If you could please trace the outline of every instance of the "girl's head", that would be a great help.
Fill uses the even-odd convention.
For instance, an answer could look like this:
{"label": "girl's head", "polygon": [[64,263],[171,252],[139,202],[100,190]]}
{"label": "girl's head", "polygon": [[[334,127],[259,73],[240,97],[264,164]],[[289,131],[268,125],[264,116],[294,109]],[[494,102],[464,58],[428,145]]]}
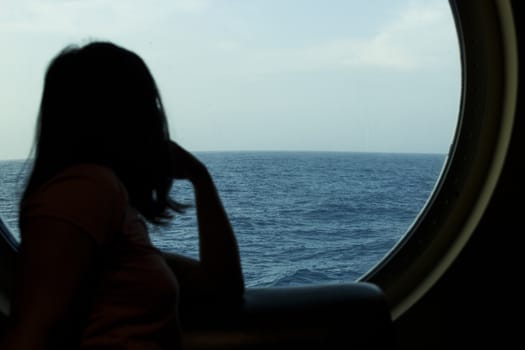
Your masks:
{"label": "girl's head", "polygon": [[96,163],[111,167],[126,187],[132,204],[148,219],[156,221],[164,216],[168,206],[177,209],[169,199],[168,194],[172,181],[169,172],[169,133],[161,99],[153,78],[143,60],[133,52],[107,42],[94,42],[81,47],[69,46],[53,59],[47,70],[37,126],[35,163],[24,196],[29,194],[62,169],[78,163]]}

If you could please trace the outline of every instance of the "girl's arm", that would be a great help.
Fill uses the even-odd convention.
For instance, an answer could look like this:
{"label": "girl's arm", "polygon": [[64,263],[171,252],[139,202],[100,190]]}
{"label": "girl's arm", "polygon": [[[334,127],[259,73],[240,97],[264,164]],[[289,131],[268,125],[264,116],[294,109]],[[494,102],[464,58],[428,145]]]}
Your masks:
{"label": "girl's arm", "polygon": [[206,168],[198,159],[172,141],[171,146],[173,165],[173,176],[177,179],[185,179],[190,181],[194,187],[195,195],[199,240],[199,261],[178,255],[166,253],[166,260],[178,278],[182,294],[189,296],[198,296],[202,295],[240,298],[244,291],[244,283],[238,247],[234,233],[211,176]]}

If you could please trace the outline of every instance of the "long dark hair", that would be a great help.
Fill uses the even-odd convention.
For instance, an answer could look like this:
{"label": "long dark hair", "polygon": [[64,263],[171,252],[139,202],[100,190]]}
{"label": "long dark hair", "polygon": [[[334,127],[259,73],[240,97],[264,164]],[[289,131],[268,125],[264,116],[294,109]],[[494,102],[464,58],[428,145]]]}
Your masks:
{"label": "long dark hair", "polygon": [[23,200],[41,185],[66,167],[80,163],[97,163],[111,168],[126,188],[132,205],[149,221],[159,223],[169,216],[168,208],[181,212],[182,206],[170,199],[168,194],[173,181],[170,175],[169,136],[167,122],[159,91],[151,74],[143,60],[135,53],[108,42],[92,42],[82,47],[68,46],[54,58],[47,69],[37,125],[35,161],[23,196]]}

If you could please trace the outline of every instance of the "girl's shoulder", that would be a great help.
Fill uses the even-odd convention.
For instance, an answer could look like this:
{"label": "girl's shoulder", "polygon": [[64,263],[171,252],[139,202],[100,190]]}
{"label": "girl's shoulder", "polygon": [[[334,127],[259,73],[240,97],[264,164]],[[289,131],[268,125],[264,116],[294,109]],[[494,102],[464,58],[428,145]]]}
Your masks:
{"label": "girl's shoulder", "polygon": [[79,192],[88,197],[99,195],[104,196],[111,196],[113,195],[127,197],[126,191],[122,183],[111,168],[99,164],[89,163],[81,163],[67,167],[55,175],[38,189],[35,193],[36,196],[52,192],[56,195],[60,193],[66,195]]}
{"label": "girl's shoulder", "polygon": [[59,172],[24,200],[21,206],[20,219],[21,226],[30,219],[40,217],[47,217],[69,222],[89,233],[102,243],[107,240],[109,234],[118,228],[128,205],[128,198],[125,188],[111,169],[102,165],[85,163],[71,166]]}

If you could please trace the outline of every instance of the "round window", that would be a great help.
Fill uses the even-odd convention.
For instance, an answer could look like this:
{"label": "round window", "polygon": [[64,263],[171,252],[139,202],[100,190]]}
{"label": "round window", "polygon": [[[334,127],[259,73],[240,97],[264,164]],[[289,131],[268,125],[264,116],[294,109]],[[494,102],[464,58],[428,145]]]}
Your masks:
{"label": "round window", "polygon": [[[106,39],[135,51],[146,60],[159,86],[169,117],[171,136],[202,159],[210,167],[238,238],[247,286],[252,287],[346,282],[361,279],[399,244],[410,228],[420,224],[418,217],[430,201],[452,154],[461,91],[461,61],[454,18],[448,2],[395,0],[386,2],[334,1],[329,4],[303,0],[281,1],[220,2],[201,0],[157,1],[153,7],[150,1],[73,2],[65,1],[2,1],[0,16],[0,49],[2,53],[0,92],[2,98],[0,128],[0,216],[13,235],[18,239],[17,218],[18,202],[30,164],[29,157],[46,65],[65,45]],[[153,241],[159,248],[193,256],[198,254],[196,223],[191,209],[166,227],[150,226]],[[187,183],[175,183],[173,194],[179,201],[192,203],[192,191]]]}

